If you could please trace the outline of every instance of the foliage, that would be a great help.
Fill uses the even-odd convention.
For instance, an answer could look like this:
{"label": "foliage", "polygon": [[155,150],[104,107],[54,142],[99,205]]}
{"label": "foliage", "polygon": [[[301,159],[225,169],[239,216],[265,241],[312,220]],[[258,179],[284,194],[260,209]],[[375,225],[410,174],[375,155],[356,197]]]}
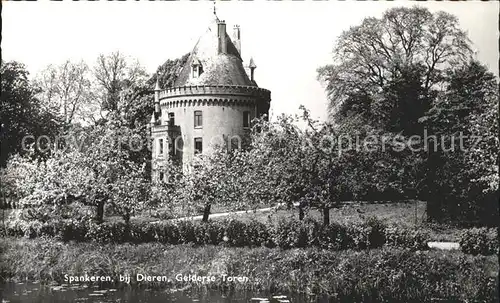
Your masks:
{"label": "foliage", "polygon": [[71,217],[75,216],[79,217],[85,214],[80,212],[68,205],[72,201],[83,194],[84,187],[78,186],[89,182],[90,171],[84,167],[74,166],[74,159],[79,155],[74,152],[67,153],[61,152],[55,152],[52,156],[45,161],[34,159],[27,157],[15,156],[10,160],[2,178],[3,183],[7,185],[10,191],[10,195],[19,200],[17,204],[22,209],[26,209],[24,216],[28,219],[48,220],[48,218],[54,219]]}
{"label": "foliage", "polygon": [[460,245],[462,252],[475,255],[479,254],[483,255],[487,255],[494,254],[498,255],[499,249],[498,230],[495,228],[471,228],[473,229],[468,229],[462,232],[460,239]]}
{"label": "foliage", "polygon": [[[417,136],[416,150],[408,143],[402,152],[389,145],[393,152],[384,154],[384,165],[396,174],[388,175],[379,183],[390,190],[380,192],[386,197],[391,191],[407,198],[428,200],[428,220],[456,222],[480,225],[494,225],[498,212],[498,101],[498,84],[495,76],[473,58],[471,44],[464,31],[459,28],[458,19],[450,14],[442,12],[433,13],[422,7],[388,9],[381,18],[366,18],[358,25],[344,31],[335,44],[333,63],[318,69],[318,78],[325,84],[329,102],[331,120],[347,133],[353,135],[361,129],[361,139],[367,138],[368,134],[386,135],[390,138],[400,137],[402,142],[410,142],[411,136]],[[373,163],[367,153],[359,155],[358,163]],[[360,171],[373,180],[370,168],[359,166]]]}
{"label": "foliage", "polygon": [[421,120],[426,126],[431,134],[439,138],[442,142],[430,146],[430,152],[426,158],[426,163],[424,173],[429,177],[424,184],[423,191],[428,193],[429,197],[434,197],[429,205],[429,216],[435,220],[449,219],[466,223],[496,225],[498,210],[498,155],[499,151],[498,134],[498,84],[494,75],[478,62],[472,61],[466,65],[448,73],[449,82],[446,93],[436,100],[435,104]]}
{"label": "foliage", "polygon": [[165,89],[173,86],[183,67],[187,61],[190,54],[188,53],[179,58],[175,59],[169,59],[157,68],[157,71],[149,81],[149,84],[154,85],[158,76],[159,84],[162,89]]}
{"label": "foliage", "polygon": [[259,168],[252,165],[249,158],[250,152],[242,150],[230,150],[224,145],[219,146],[213,146],[211,152],[196,156],[190,168],[182,178],[177,178],[175,188],[181,192],[177,195],[180,198],[172,202],[176,205],[191,209],[192,213],[202,208],[204,214],[203,221],[207,221],[209,216],[212,205],[217,204],[233,209],[251,209],[258,205],[262,202],[262,195],[259,194],[261,181],[254,174]]}
{"label": "foliage", "polygon": [[306,222],[294,220],[289,220],[281,219],[277,224],[274,233],[274,240],[277,246],[284,249],[297,248],[303,248],[308,246],[309,236],[308,227],[310,227],[309,222]]}
{"label": "foliage", "polygon": [[[370,148],[365,148],[356,142],[356,136],[331,123],[325,122],[321,123],[312,119],[306,109],[302,107],[303,113],[302,117],[281,116],[274,122],[269,122],[264,119],[257,120],[252,134],[252,145],[245,157],[250,164],[254,180],[264,180],[258,188],[260,198],[287,204],[290,208],[294,202],[298,202],[300,211],[314,207],[322,212],[325,226],[329,224],[329,209],[340,207],[342,201],[368,197],[375,198],[374,192],[393,193],[400,194],[407,183],[404,178],[405,173],[401,163],[391,156],[389,148],[385,148],[382,141],[373,142]],[[299,218],[304,217],[301,212]],[[303,127],[298,126],[302,123]]]}
{"label": "foliage", "polygon": [[[34,85],[28,80],[28,72],[23,64],[14,61],[8,62],[2,61],[0,69],[1,85],[2,88],[0,108],[0,140],[1,144],[0,161],[0,167],[5,167],[8,157],[17,153],[25,154],[35,139],[42,135],[52,137],[57,133],[60,119],[36,97],[38,91]],[[35,155],[40,157],[40,149],[44,150],[46,147],[46,140],[40,140],[40,147]]]}
{"label": "foliage", "polygon": [[112,112],[117,112],[120,101],[122,91],[134,85],[142,85],[146,80],[147,75],[144,69],[137,60],[131,60],[121,53],[117,51],[107,55],[101,54],[97,58],[96,63],[93,69],[93,74],[95,78],[97,86],[97,93],[100,99],[101,107],[104,110]]}
{"label": "foliage", "polygon": [[[443,81],[444,75],[448,68],[466,60],[471,54],[470,43],[465,33],[458,26],[458,18],[444,12],[433,13],[422,7],[404,8],[400,7],[387,10],[380,19],[371,17],[364,19],[360,25],[352,27],[341,34],[334,48],[334,64],[323,67],[318,70],[319,78],[325,82],[332,113],[344,115],[351,111],[368,119],[371,123],[378,121],[382,123],[407,123],[407,128],[402,124],[400,128],[411,132],[417,120],[426,110],[425,98],[433,88]],[[396,98],[389,102],[393,93]],[[397,110],[396,115],[389,113]],[[408,91],[414,88],[414,92]]]}
{"label": "foliage", "polygon": [[101,224],[97,224],[94,222],[89,222],[87,225],[87,230],[85,236],[87,240],[96,242],[101,243],[123,243],[127,239],[126,234],[126,225],[122,222],[117,222],[113,223],[105,222]]}
{"label": "foliage", "polygon": [[60,65],[50,65],[38,74],[35,80],[35,84],[40,90],[38,96],[45,106],[54,110],[54,114],[61,116],[65,126],[68,126],[74,122],[81,122],[85,121],[89,118],[87,108],[94,106],[95,97],[93,94],[89,72],[89,68],[85,62],[81,61],[77,63],[67,60]]}
{"label": "foliage", "polygon": [[[272,238],[272,232],[266,224],[259,222],[255,220],[250,220],[252,221],[246,222],[245,231],[245,241],[249,247],[255,247],[264,246],[269,247],[274,247],[275,245]],[[230,236],[228,240],[231,240]]]}
{"label": "foliage", "polygon": [[[281,250],[262,247],[250,249],[246,248],[229,248],[212,246],[194,247],[190,245],[169,246],[156,243],[133,245],[128,244],[102,245],[95,243],[59,243],[44,239],[27,241],[7,238],[0,240],[0,247],[3,247],[1,269],[6,278],[11,278],[15,281],[38,280],[44,282],[56,282],[63,283],[64,275],[80,275],[84,273],[114,276],[126,272],[132,276],[138,273],[153,275],[163,275],[171,272],[183,274],[208,275],[236,275],[249,277],[249,282],[232,284],[236,291],[259,291],[278,293],[302,294],[312,296],[301,301],[309,301],[321,295],[343,302],[432,302],[438,299],[461,302],[498,302],[498,261],[496,257],[468,256],[460,252],[442,252],[432,251],[416,253],[400,249],[381,249],[357,252],[349,250],[340,252],[314,249],[301,249]],[[173,279],[171,287],[180,289],[188,284]],[[228,285],[219,280],[211,286],[219,290]]]}
{"label": "foliage", "polygon": [[394,225],[388,226],[385,230],[385,242],[387,246],[396,247],[402,247],[409,248],[413,250],[424,250],[428,249],[427,243],[429,239],[429,235],[424,231],[418,229],[414,229],[402,228],[399,226]]}
{"label": "foliage", "polygon": [[[102,243],[122,243],[126,242],[137,243],[157,242],[167,244],[223,245],[233,247],[278,247],[283,249],[315,247],[331,250],[353,249],[357,250],[376,249],[384,246],[408,249],[414,251],[428,251],[429,234],[424,231],[396,225],[386,226],[380,221],[371,217],[360,223],[346,225],[335,223],[326,226],[312,219],[302,220],[289,220],[283,219],[271,226],[253,220],[245,222],[232,219],[204,222],[183,220],[183,221],[167,221],[159,223],[131,222],[129,226],[122,222],[106,222],[99,224],[91,220],[78,220],[70,218],[58,221],[25,220],[18,212],[17,217],[9,220],[5,230],[6,236],[33,238],[48,237],[66,241],[88,241]],[[488,255],[498,253],[498,235],[496,229],[474,228],[463,231],[460,240],[461,249],[464,253]]]}
{"label": "foliage", "polygon": [[[49,213],[51,218],[55,220],[64,214],[70,205],[80,205],[92,207],[97,221],[103,221],[105,203],[123,218],[127,224],[130,217],[142,209],[149,199],[149,183],[146,178],[145,166],[133,162],[126,145],[134,135],[134,131],[122,126],[118,119],[102,126],[95,126],[82,135],[75,134],[74,138],[78,138],[82,141],[73,146],[66,146],[64,150],[55,150],[52,155],[45,161],[32,160],[26,157],[15,157],[10,161],[6,171],[2,178],[8,181],[15,196],[20,199],[18,204],[22,208],[29,208],[38,213],[35,219],[40,219],[43,214]],[[79,217],[86,212],[83,206]]]}
{"label": "foliage", "polygon": [[385,234],[385,225],[380,221],[373,217],[371,217],[361,224],[353,224],[347,227],[347,231],[348,245],[353,248],[358,249],[365,249],[376,248],[380,247],[386,243]]}
{"label": "foliage", "polygon": [[247,222],[231,219],[210,221],[206,222],[185,220],[179,221],[169,221],[152,223],[131,221],[128,225],[122,222],[106,222],[99,224],[92,220],[84,220],[66,219],[59,221],[19,220],[12,220],[6,227],[7,235],[21,237],[35,238],[43,236],[54,237],[66,241],[74,240],[79,241],[90,241],[102,243],[118,243],[127,242],[136,243],[157,242],[168,244],[222,245],[234,247],[253,247],[257,246],[278,247],[284,249],[312,247],[312,246],[334,250],[354,249],[358,250],[379,248],[386,244],[390,246],[410,248],[416,250],[422,250],[427,249],[428,236],[417,231],[403,227],[388,229],[378,220],[371,218],[361,223],[344,225],[335,223],[326,226],[312,219],[302,220],[281,220],[275,225],[269,225],[253,220]]}

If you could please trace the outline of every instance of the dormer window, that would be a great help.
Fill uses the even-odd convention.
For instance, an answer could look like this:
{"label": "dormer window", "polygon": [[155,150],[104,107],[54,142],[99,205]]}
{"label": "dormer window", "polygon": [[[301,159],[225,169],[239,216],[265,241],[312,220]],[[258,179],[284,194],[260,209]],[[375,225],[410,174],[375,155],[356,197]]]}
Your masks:
{"label": "dormer window", "polygon": [[193,61],[192,66],[192,78],[199,78],[203,72],[203,68],[200,61],[199,60],[195,58]]}

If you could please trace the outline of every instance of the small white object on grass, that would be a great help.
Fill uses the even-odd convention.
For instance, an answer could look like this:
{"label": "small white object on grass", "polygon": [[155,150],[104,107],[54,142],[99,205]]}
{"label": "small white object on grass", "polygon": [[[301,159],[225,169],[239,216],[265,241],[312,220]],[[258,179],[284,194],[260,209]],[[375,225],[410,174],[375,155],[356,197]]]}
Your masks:
{"label": "small white object on grass", "polygon": [[428,247],[432,249],[449,250],[459,250],[460,248],[460,247],[459,243],[455,242],[428,242]]}

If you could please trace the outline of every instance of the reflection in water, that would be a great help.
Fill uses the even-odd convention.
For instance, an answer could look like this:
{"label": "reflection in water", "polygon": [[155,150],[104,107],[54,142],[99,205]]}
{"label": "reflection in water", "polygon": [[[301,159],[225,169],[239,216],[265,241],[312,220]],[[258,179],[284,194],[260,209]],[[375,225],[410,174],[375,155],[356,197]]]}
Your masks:
{"label": "reflection in water", "polygon": [[[251,293],[234,293],[228,294],[218,291],[206,291],[202,292],[167,290],[154,290],[128,287],[124,287],[119,289],[108,288],[100,289],[97,287],[88,287],[85,285],[69,284],[64,284],[55,286],[47,285],[41,285],[37,283],[6,283],[0,287],[0,294],[2,298],[2,303],[13,303],[17,302],[30,303],[85,302],[85,303],[98,302],[138,302],[165,303],[174,302],[179,303],[190,302],[211,303],[234,302],[279,303],[296,302],[312,302],[311,298],[308,299],[296,297],[291,298],[284,295],[270,295]],[[312,301],[313,302],[327,302],[327,300],[319,300],[317,299]]]}

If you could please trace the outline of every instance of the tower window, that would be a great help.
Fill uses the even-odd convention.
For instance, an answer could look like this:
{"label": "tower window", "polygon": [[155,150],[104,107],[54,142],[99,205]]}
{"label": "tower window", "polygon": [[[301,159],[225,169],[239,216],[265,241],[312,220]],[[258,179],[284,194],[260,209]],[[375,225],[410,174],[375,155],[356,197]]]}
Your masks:
{"label": "tower window", "polygon": [[197,154],[202,153],[203,148],[202,139],[203,138],[195,138],[194,141],[194,153]]}
{"label": "tower window", "polygon": [[203,124],[202,117],[202,111],[195,111],[194,114],[194,127],[197,128],[201,128]]}
{"label": "tower window", "polygon": [[168,114],[169,121],[169,125],[172,126],[176,125],[175,124],[175,114],[171,112],[171,113]]}
{"label": "tower window", "polygon": [[164,151],[163,140],[164,139],[159,139],[159,156],[163,156]]}
{"label": "tower window", "polygon": [[243,127],[247,128],[250,127],[250,112],[248,111],[244,111],[243,114]]}
{"label": "tower window", "polygon": [[160,172],[159,175],[159,181],[164,181],[164,172]]}

